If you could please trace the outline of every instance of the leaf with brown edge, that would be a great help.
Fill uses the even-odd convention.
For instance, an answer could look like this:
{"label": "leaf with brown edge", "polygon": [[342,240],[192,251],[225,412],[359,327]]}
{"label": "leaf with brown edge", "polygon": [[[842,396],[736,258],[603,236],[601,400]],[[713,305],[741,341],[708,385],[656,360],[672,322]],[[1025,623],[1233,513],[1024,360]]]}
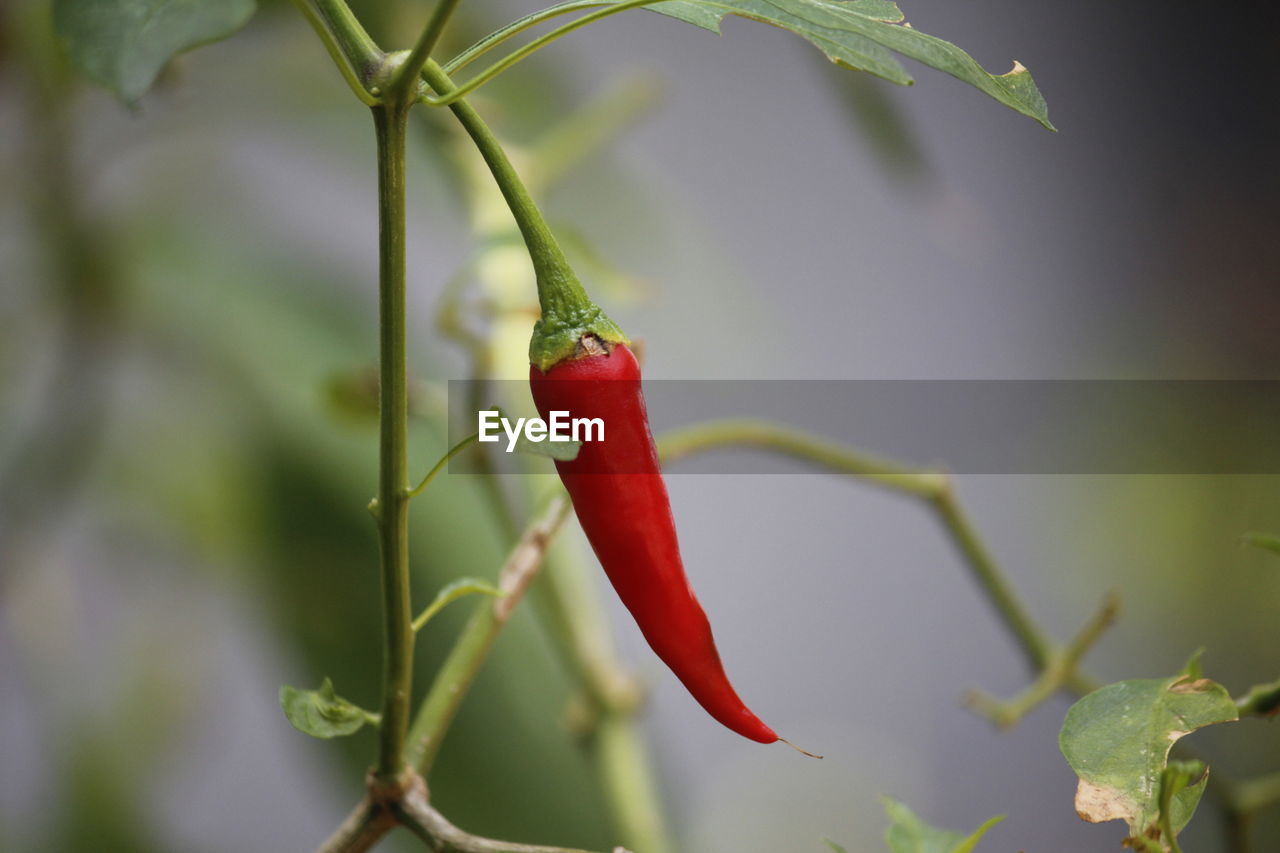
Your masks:
{"label": "leaf with brown edge", "polygon": [[1169,752],[1176,741],[1199,728],[1238,719],[1236,704],[1221,685],[1200,676],[1197,654],[1188,665],[1188,670],[1172,678],[1131,680],[1108,685],[1084,697],[1070,708],[1059,737],[1060,749],[1079,778],[1075,806],[1080,818],[1092,822],[1123,820],[1129,825],[1131,840],[1148,839],[1159,845],[1159,849],[1172,850],[1169,833],[1179,833],[1191,818],[1207,781],[1207,771],[1194,778],[1184,773],[1172,788],[1167,778]]}

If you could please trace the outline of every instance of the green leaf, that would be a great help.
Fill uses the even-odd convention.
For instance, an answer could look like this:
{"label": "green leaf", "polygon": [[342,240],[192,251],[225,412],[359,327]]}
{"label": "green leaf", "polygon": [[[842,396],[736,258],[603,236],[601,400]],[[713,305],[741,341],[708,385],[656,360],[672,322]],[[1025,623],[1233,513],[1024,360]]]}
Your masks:
{"label": "green leaf", "polygon": [[247,23],[255,9],[255,0],[53,0],[54,27],[62,40],[72,61],[87,75],[111,90],[126,103],[133,103],[148,90],[163,67],[175,56],[196,46],[226,38]]}
{"label": "green leaf", "polygon": [[496,597],[500,597],[504,594],[489,582],[473,578],[461,578],[448,584],[439,591],[432,602],[412,624],[412,628],[415,632],[420,630],[432,618],[447,605],[465,596],[475,594],[482,594]]}
{"label": "green leaf", "polygon": [[575,460],[584,442],[571,440],[559,441],[546,440],[539,442],[530,441],[522,432],[516,442],[513,452],[546,457],[559,461],[570,461]]}
{"label": "green leaf", "polygon": [[1195,650],[1187,661],[1180,673],[1184,677],[1194,680],[1203,679],[1203,673],[1201,660],[1205,651],[1205,647],[1201,647]]}
{"label": "green leaf", "polygon": [[730,14],[790,30],[818,47],[831,61],[854,70],[864,71],[903,86],[914,82],[893,54],[903,55],[970,84],[1001,103],[1053,130],[1047,115],[1047,106],[1027,69],[1015,61],[1011,70],[1003,75],[991,75],[959,47],[908,26],[896,4],[885,0],[666,0],[647,8],[719,34],[722,20]]}
{"label": "green leaf", "polygon": [[844,847],[837,844],[833,841],[827,838],[823,838],[822,841],[833,853],[847,853]]}
{"label": "green leaf", "polygon": [[[1208,775],[1191,785],[1190,778],[1166,777],[1169,751],[1177,740],[1202,727],[1239,719],[1236,704],[1220,684],[1183,673],[1171,678],[1130,680],[1105,686],[1075,703],[1067,714],[1059,738],[1060,750],[1080,779],[1074,804],[1080,818],[1092,822],[1123,820],[1129,824],[1132,847],[1154,840],[1156,849],[1175,850],[1176,841],[1159,831],[1163,820],[1175,834],[1188,823],[1203,792]],[[1188,662],[1188,671],[1199,674],[1199,654]],[[1161,807],[1162,792],[1168,792],[1166,808]]]}
{"label": "green leaf", "polygon": [[336,695],[331,679],[325,678],[318,690],[303,690],[286,685],[280,686],[279,701],[289,722],[300,732],[322,739],[351,735],[368,723],[378,724],[380,717],[359,707]]}
{"label": "green leaf", "polygon": [[1280,536],[1272,534],[1254,532],[1245,534],[1243,538],[1245,543],[1254,547],[1280,554]]}
{"label": "green leaf", "polygon": [[993,816],[969,835],[959,832],[934,828],[921,821],[905,804],[887,796],[882,799],[891,822],[886,832],[886,841],[892,853],[970,853],[990,828],[1003,820],[1005,816]]}
{"label": "green leaf", "polygon": [[1182,853],[1177,841],[1177,827],[1186,825],[1190,819],[1195,806],[1192,802],[1192,812],[1184,812],[1185,802],[1184,792],[1196,787],[1200,788],[1200,792],[1194,794],[1194,801],[1198,801],[1208,780],[1207,767],[1202,761],[1171,761],[1161,774],[1159,794],[1161,838],[1167,839],[1174,853]]}

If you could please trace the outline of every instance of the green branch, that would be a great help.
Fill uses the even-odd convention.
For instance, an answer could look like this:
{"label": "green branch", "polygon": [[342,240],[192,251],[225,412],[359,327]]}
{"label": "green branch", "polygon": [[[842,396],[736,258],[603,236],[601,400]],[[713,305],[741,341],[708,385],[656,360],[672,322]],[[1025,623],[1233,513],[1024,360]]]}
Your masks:
{"label": "green branch", "polygon": [[450,74],[460,70],[484,54],[513,37],[541,23],[573,12],[607,5],[607,0],[579,0],[579,2],[566,2],[533,12],[506,25],[480,39],[443,65],[444,70]]}
{"label": "green branch", "polygon": [[[431,106],[449,106],[537,51],[564,36],[601,19],[635,8],[651,4],[660,0],[625,0],[620,3],[597,10],[559,27],[541,36],[503,58],[465,83],[446,92],[433,85],[440,96],[436,97],[425,95],[421,98],[422,102]],[[531,20],[539,14],[545,15],[524,28],[563,13],[568,9],[553,8],[521,20]],[[489,49],[520,30],[514,30],[503,38],[488,42],[484,50]],[[455,70],[475,58],[482,50],[461,63],[452,63]]]}
{"label": "green branch", "polygon": [[377,68],[382,64],[385,56],[361,25],[343,0],[294,0],[294,4],[313,27],[330,56],[353,92],[365,105],[374,106],[378,101],[367,89],[368,82]]}
{"label": "green branch", "polygon": [[397,824],[397,816],[367,795],[348,816],[333,834],[317,849],[317,853],[363,853],[371,848]]}
{"label": "green branch", "polygon": [[[583,850],[499,841],[472,835],[456,827],[430,805],[425,786],[419,778],[392,807],[400,822],[429,845],[431,849],[443,853],[590,853]],[[613,853],[628,853],[619,847]]]}
{"label": "green branch", "polygon": [[501,568],[497,586],[503,596],[491,602],[485,601],[476,610],[441,667],[409,730],[404,754],[406,762],[424,775],[428,774],[446,733],[498,635],[540,567],[547,548],[567,516],[569,502],[562,496],[553,500],[545,512],[527,528]]}
{"label": "green branch", "polygon": [[374,106],[373,112],[377,141],[379,236],[379,401],[380,423],[379,483],[376,512],[381,552],[384,631],[384,664],[382,718],[376,774],[385,784],[394,781],[404,765],[402,751],[408,722],[412,680],[413,642],[408,547],[407,419],[405,268],[405,147],[407,110]]}
{"label": "green branch", "polygon": [[1016,697],[1008,701],[1001,701],[982,691],[974,690],[965,695],[966,704],[1001,728],[1009,728],[1017,724],[1025,715],[1064,688],[1068,688],[1079,678],[1078,669],[1079,662],[1114,622],[1118,615],[1120,603],[1117,594],[1113,592],[1107,595],[1101,606],[1067,646],[1053,653],[1049,661],[1035,681]]}
{"label": "green branch", "polygon": [[396,103],[407,103],[411,95],[416,99],[418,82],[422,71],[460,0],[438,0],[417,42],[404,61],[389,86],[388,97]]}
{"label": "green branch", "polygon": [[[1061,653],[1034,622],[964,512],[952,490],[950,478],[944,471],[918,471],[902,464],[856,451],[840,444],[787,427],[754,420],[726,420],[702,424],[672,432],[658,442],[663,461],[675,461],[693,453],[733,446],[753,447],[792,458],[922,499],[934,510],[967,567],[1038,677],[1044,675]],[[1076,692],[1088,692],[1093,682],[1073,669],[1062,685]]]}
{"label": "green branch", "polygon": [[454,457],[471,445],[479,440],[479,434],[477,433],[469,436],[456,444],[442,457],[417,486],[407,492],[407,498],[413,498],[419,496]]}

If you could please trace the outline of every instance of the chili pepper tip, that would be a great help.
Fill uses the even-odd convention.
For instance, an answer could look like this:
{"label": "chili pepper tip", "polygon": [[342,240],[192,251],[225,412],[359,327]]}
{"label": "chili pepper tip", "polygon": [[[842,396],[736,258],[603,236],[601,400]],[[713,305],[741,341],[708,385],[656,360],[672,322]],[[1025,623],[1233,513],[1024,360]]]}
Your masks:
{"label": "chili pepper tip", "polygon": [[784,738],[779,737],[778,740],[795,750],[808,757],[821,760],[824,756],[813,753],[801,748]]}

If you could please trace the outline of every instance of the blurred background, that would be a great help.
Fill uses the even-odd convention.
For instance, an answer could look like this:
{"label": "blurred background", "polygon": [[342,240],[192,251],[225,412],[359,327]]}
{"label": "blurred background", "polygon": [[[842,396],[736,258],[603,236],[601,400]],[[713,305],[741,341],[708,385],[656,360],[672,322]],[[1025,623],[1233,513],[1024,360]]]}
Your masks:
{"label": "blurred background", "polygon": [[[375,538],[364,508],[374,489],[376,430],[366,405],[376,350],[374,161],[371,127],[301,17],[288,3],[265,3],[246,31],[181,58],[132,111],[57,64],[44,2],[16,0],[0,12],[0,850],[298,850],[318,845],[360,795],[374,737],[316,742],[292,730],[276,704],[280,683],[314,686],[327,674],[353,702],[376,706],[380,673]],[[1020,60],[1033,71],[1060,132],[1054,135],[951,78],[908,63],[918,84],[902,89],[834,67],[795,35],[730,18],[721,38],[651,12],[630,12],[569,37],[483,91],[474,102],[524,155],[560,151],[554,132],[590,104],[630,102],[614,141],[547,179],[539,194],[612,314],[645,344],[647,377],[679,379],[1280,379],[1280,184],[1275,31],[1184,4],[975,3],[903,2],[916,27],[960,45],[993,72]],[[993,814],[1009,815],[980,850],[1115,850],[1121,825],[1087,826],[1072,811],[1075,778],[1055,746],[1068,698],[1051,700],[1010,732],[998,732],[958,703],[971,686],[1010,697],[1028,682],[1021,657],[928,512],[909,499],[805,471],[765,476],[678,475],[668,479],[687,564],[736,687],[764,720],[826,760],[748,743],[710,721],[651,654],[609,589],[599,589],[623,656],[653,688],[642,722],[675,836],[688,852],[820,851],[823,835],[855,851],[884,850],[880,793],[901,797],[933,824],[969,830]],[[1278,561],[1238,543],[1245,530],[1280,530],[1280,484],[1275,476],[1117,476],[962,476],[959,494],[1037,620],[1064,641],[1114,587],[1125,611],[1086,662],[1100,680],[1171,675],[1202,644],[1206,673],[1236,693],[1280,674]],[[432,775],[434,801],[461,827],[497,837],[605,849],[612,839],[595,770],[563,722],[573,683],[529,607],[522,607],[499,641]],[[445,450],[436,392],[471,371],[464,351],[438,333],[435,315],[451,279],[474,302],[531,301],[532,289],[496,296],[475,287],[528,275],[481,239],[506,228],[444,113],[415,124],[410,161],[411,368],[422,394],[412,470],[423,470]],[[415,593],[423,598],[456,575],[493,576],[507,547],[475,477],[444,477],[413,509]],[[1242,778],[1280,768],[1276,728],[1251,720],[1192,737],[1217,773]],[[384,46],[408,47],[430,5],[366,0],[357,11]],[[426,684],[471,606],[454,605],[420,636],[419,685]],[[535,5],[464,3],[455,48]],[[1188,851],[1230,850],[1221,812],[1207,799],[1184,839]],[[1251,827],[1252,851],[1280,850],[1280,808]],[[596,567],[570,523],[564,559]],[[1105,422],[1106,412],[1079,411],[1082,429]]]}

